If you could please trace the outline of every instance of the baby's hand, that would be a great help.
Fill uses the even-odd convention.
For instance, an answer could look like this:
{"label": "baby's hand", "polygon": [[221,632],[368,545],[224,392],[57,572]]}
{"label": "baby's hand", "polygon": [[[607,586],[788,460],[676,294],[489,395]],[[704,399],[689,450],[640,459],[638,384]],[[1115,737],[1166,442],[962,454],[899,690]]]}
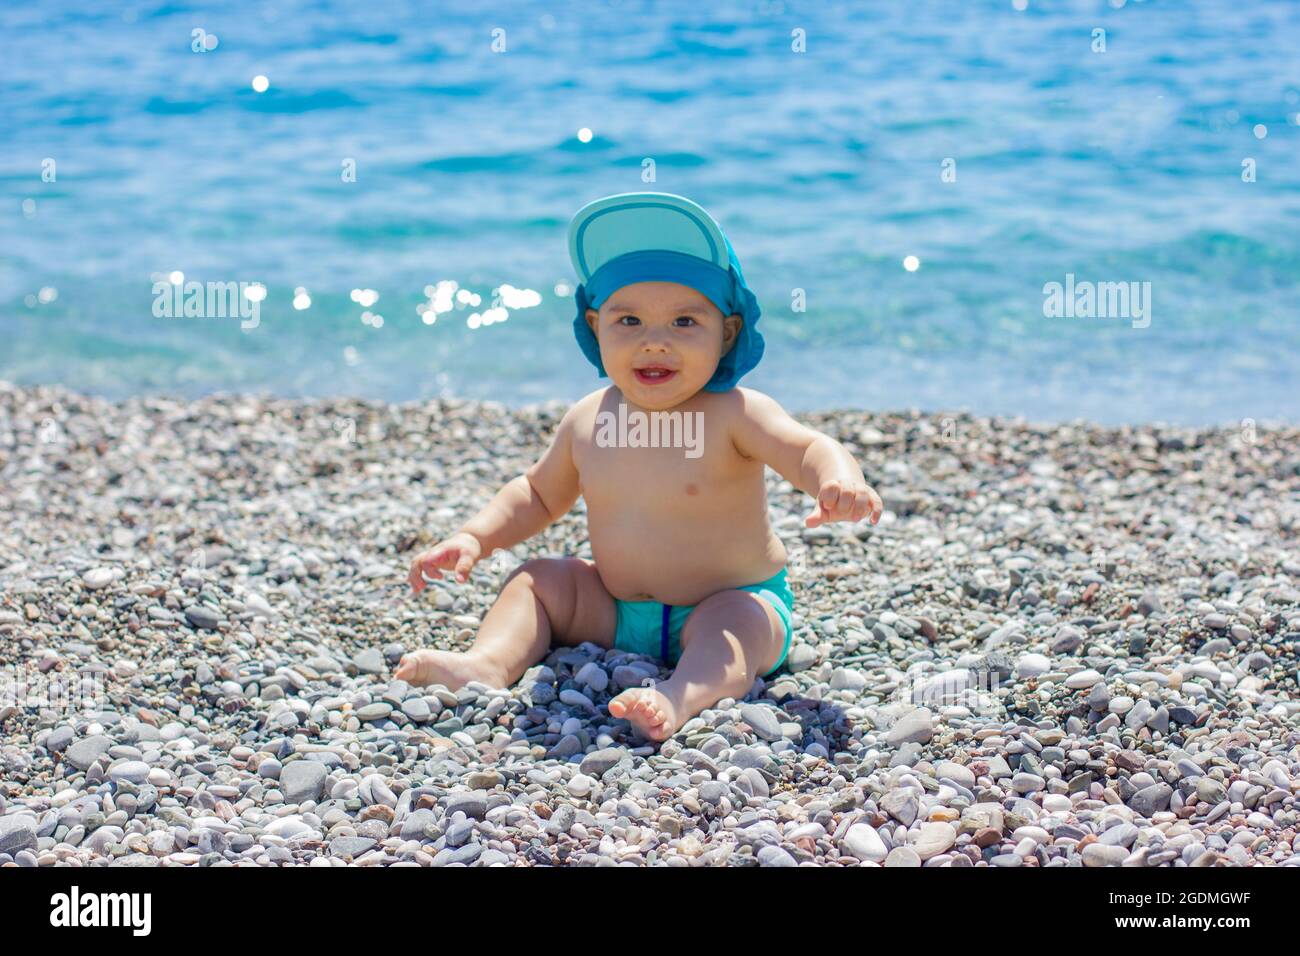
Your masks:
{"label": "baby's hand", "polygon": [[823,483],[818,494],[817,507],[805,518],[806,527],[816,527],[822,524],[837,521],[851,521],[856,522],[869,515],[872,525],[878,522],[884,505],[877,492],[864,482],[830,480]]}
{"label": "baby's hand", "polygon": [[472,534],[462,532],[453,535],[431,549],[417,555],[412,562],[408,579],[417,595],[425,588],[424,575],[437,579],[442,579],[441,568],[454,568],[457,580],[463,584],[467,579],[468,573],[481,556],[482,545]]}

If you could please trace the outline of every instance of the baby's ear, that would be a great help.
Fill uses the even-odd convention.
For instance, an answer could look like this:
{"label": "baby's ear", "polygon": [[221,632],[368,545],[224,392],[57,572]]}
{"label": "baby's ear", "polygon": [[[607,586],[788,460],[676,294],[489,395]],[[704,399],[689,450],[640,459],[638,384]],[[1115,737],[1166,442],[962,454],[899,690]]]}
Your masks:
{"label": "baby's ear", "polygon": [[585,318],[590,329],[591,329],[594,335],[596,332],[599,316],[599,311],[588,307],[585,313]]}
{"label": "baby's ear", "polygon": [[734,345],[743,324],[743,316],[740,314],[733,314],[724,318],[723,354],[727,354]]}

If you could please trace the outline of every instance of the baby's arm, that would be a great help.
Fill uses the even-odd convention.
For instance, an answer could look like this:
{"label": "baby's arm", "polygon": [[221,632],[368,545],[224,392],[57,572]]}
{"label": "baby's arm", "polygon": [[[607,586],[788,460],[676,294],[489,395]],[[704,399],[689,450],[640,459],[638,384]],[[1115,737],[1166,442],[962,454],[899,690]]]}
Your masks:
{"label": "baby's arm", "polygon": [[460,529],[479,539],[485,555],[497,549],[511,547],[539,533],[569,511],[579,495],[578,474],[571,457],[572,427],[571,420],[567,415],[561,422],[550,445],[542,457],[525,472],[505,485],[492,501]]}
{"label": "baby's arm", "polygon": [[883,506],[880,497],[866,482],[860,466],[844,446],[822,433],[798,423],[772,398],[756,391],[740,388],[741,410],[732,427],[732,443],[739,453],[767,464],[801,490],[817,498],[817,507],[806,517],[808,528],[835,521],[858,521],[868,516],[873,524],[878,522]]}
{"label": "baby's arm", "polygon": [[509,548],[537,534],[568,512],[579,496],[579,477],[571,455],[574,410],[570,409],[561,421],[550,445],[540,459],[523,474],[508,482],[488,504],[454,534],[433,548],[417,556],[411,566],[409,581],[417,594],[425,587],[421,572],[435,578],[441,578],[440,567],[454,567],[457,579],[464,582],[474,563],[498,549]]}

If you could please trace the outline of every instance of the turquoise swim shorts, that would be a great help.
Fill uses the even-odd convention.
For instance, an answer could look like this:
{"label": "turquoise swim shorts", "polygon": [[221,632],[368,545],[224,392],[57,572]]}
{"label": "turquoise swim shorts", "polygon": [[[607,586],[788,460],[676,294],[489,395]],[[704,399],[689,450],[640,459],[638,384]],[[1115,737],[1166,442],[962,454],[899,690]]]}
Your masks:
{"label": "turquoise swim shorts", "polygon": [[[683,625],[695,606],[673,606],[654,601],[624,601],[616,599],[617,627],[614,646],[618,649],[659,658],[668,664],[675,664],[681,656],[680,635]],[[769,676],[782,666],[789,652],[792,639],[791,611],[794,600],[783,569],[766,581],[735,589],[755,593],[771,603],[785,624],[785,638],[782,653],[776,664],[763,677]]]}

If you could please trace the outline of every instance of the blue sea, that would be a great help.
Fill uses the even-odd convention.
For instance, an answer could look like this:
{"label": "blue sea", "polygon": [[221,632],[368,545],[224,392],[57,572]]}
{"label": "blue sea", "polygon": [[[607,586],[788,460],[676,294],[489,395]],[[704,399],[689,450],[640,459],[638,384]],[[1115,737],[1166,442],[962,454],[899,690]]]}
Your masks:
{"label": "blue sea", "polygon": [[[576,208],[604,194],[647,189],[689,195],[721,221],[762,304],[767,356],[742,383],[768,392],[793,411],[830,408],[954,410],[1102,423],[1300,421],[1300,6],[1294,2],[1175,2],[1163,0],[822,2],[359,3],[328,0],[252,3],[4,3],[0,10],[0,379],[60,384],[106,396],[256,392],[287,396],[350,395],[403,401],[450,395],[519,404],[574,399],[601,384],[575,344],[566,226]],[[264,285],[256,328],[233,317],[160,317],[154,290],[173,281]],[[1045,286],[1070,283],[1134,283],[1150,291],[1146,317],[1045,315]]]}

